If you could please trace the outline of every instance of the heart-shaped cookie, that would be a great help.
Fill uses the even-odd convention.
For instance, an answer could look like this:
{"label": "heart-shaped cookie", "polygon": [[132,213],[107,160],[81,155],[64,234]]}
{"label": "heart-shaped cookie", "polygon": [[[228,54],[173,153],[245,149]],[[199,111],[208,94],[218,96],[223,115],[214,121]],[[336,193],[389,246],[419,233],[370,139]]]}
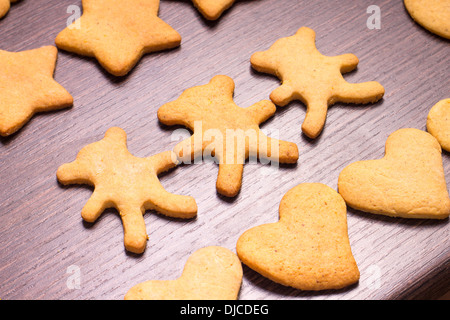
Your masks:
{"label": "heart-shaped cookie", "polygon": [[237,241],[237,253],[242,262],[260,274],[278,283],[303,290],[314,290],[337,289],[345,287],[358,281],[360,276],[358,268],[351,251],[347,228],[347,212],[345,202],[337,192],[328,186],[318,183],[305,183],[297,186],[286,193],[281,201],[279,208],[279,222],[257,226],[244,232]]}
{"label": "heart-shaped cookie", "polygon": [[343,169],[339,176],[338,187],[339,192],[350,207],[361,211],[397,217],[412,218],[426,218],[443,219],[449,216],[450,210],[450,200],[445,179],[442,160],[441,148],[437,140],[430,134],[421,130],[410,128],[406,128],[395,131],[387,138],[385,149],[385,155],[382,159],[361,161],[353,163]]}
{"label": "heart-shaped cookie", "polygon": [[151,280],[136,285],[129,290],[125,296],[125,300],[236,300],[241,286],[243,273],[241,263],[236,255],[228,249],[217,246],[210,246],[198,250],[189,257],[184,268],[182,276],[175,280]]}

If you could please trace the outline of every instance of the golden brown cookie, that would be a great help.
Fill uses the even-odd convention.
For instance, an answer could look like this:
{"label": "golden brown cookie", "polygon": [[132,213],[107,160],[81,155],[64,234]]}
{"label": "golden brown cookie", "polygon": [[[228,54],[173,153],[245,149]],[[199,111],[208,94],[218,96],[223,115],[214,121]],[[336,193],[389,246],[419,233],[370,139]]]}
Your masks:
{"label": "golden brown cookie", "polygon": [[394,217],[442,219],[447,218],[450,213],[450,200],[445,179],[440,146],[437,140],[430,134],[421,130],[410,128],[398,130],[391,134],[386,142],[385,155],[382,159],[375,160],[359,161],[351,164],[344,168],[339,176],[338,183],[339,192],[350,207],[361,211],[390,216]]}
{"label": "golden brown cookie", "polygon": [[217,20],[222,14],[226,10],[232,6],[235,0],[192,0],[195,6],[207,20]]}
{"label": "golden brown cookie", "polygon": [[315,290],[338,289],[348,286],[357,282],[360,276],[358,268],[351,251],[347,228],[347,211],[345,202],[337,192],[328,186],[318,183],[304,183],[293,188],[284,195],[279,206],[279,222],[261,225],[248,230],[239,237],[236,248],[240,260],[252,269],[275,282],[302,290]]}
{"label": "golden brown cookie", "polygon": [[450,99],[444,99],[435,104],[429,112],[427,119],[427,128],[428,132],[434,136],[438,141],[443,149],[450,152]]}
{"label": "golden brown cookie", "polygon": [[16,0],[0,0],[0,18],[1,18],[6,15],[10,8],[10,4],[18,1]]}
{"label": "golden brown cookie", "polygon": [[226,248],[215,246],[210,246],[198,250],[191,255],[187,261],[181,276],[175,280],[151,280],[136,285],[129,290],[125,296],[125,300],[236,300],[241,286],[243,273],[241,263],[236,255]]}
{"label": "golden brown cookie", "polygon": [[408,12],[413,19],[413,20],[426,29],[431,32],[445,38],[450,39],[450,1],[446,0],[404,0],[404,4]]}
{"label": "golden brown cookie", "polygon": [[161,122],[167,125],[184,125],[193,131],[191,138],[184,140],[174,148],[175,153],[185,162],[189,162],[199,155],[207,153],[215,157],[219,163],[219,170],[216,187],[220,194],[230,197],[236,196],[241,187],[244,162],[251,155],[256,155],[261,158],[267,158],[280,163],[295,163],[298,158],[298,149],[296,144],[270,138],[263,134],[258,125],[265,121],[275,113],[275,106],[268,100],[261,101],[247,108],[238,107],[233,101],[234,81],[227,76],[219,75],[212,78],[208,84],[194,87],[184,91],[178,99],[161,106],[158,112],[158,117]]}
{"label": "golden brown cookie", "polygon": [[[68,27],[59,33],[55,41],[58,48],[86,56],[95,57],[108,72],[116,76],[124,76],[132,69],[144,54],[176,47],[181,43],[181,37],[176,31],[157,16],[159,8],[159,0],[82,0],[83,14],[79,20],[75,21],[73,26]],[[78,29],[75,24],[80,25]]]}
{"label": "golden brown cookie", "polygon": [[18,52],[11,52],[0,50],[0,135],[7,136],[12,134],[20,129],[35,113],[60,109],[68,107],[73,104],[73,97],[59,84],[53,78],[57,57],[57,49],[53,46],[46,46],[38,49]]}
{"label": "golden brown cookie", "polygon": [[176,166],[176,157],[171,151],[163,152],[147,158],[139,158],[132,155],[127,149],[126,134],[121,128],[113,127],[108,130],[101,141],[90,144],[82,149],[77,156],[75,161],[61,166],[57,172],[57,178],[63,184],[89,184],[95,187],[93,194],[82,210],[81,214],[83,219],[88,222],[94,222],[106,208],[115,207],[119,212],[123,223],[125,248],[129,251],[136,253],[141,253],[145,250],[147,238],[146,228],[143,216],[146,210],[154,210],[167,216],[179,218],[193,218],[197,212],[197,206],[195,200],[191,197],[172,194],[165,190],[158,179],[157,175]]}
{"label": "golden brown cookie", "polygon": [[303,132],[310,138],[316,138],[321,132],[325,124],[328,107],[337,102],[352,103],[369,103],[376,102],[384,96],[384,89],[378,82],[352,83],[347,83],[341,74],[354,70],[359,62],[355,55],[347,54],[331,57],[324,56],[315,47],[315,33],[311,28],[301,27],[294,36],[279,39],[267,51],[254,53],[251,57],[251,66],[258,71],[275,75],[282,81],[282,85],[273,91],[270,95],[271,100],[278,106],[284,106],[293,100],[300,100],[308,107],[302,127]]}

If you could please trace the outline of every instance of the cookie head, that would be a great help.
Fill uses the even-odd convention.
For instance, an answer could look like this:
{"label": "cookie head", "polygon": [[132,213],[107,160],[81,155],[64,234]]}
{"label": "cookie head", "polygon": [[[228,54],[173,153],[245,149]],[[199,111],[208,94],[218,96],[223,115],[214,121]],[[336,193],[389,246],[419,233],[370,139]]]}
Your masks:
{"label": "cookie head", "polygon": [[450,200],[445,179],[442,160],[441,148],[437,140],[430,134],[421,130],[410,128],[405,128],[396,131],[389,136],[386,142],[385,155],[382,159],[358,161],[347,166],[341,171],[338,181],[339,192],[349,206],[361,211],[395,217],[441,219],[447,218],[450,213]]}
{"label": "cookie head", "polygon": [[257,272],[275,282],[302,290],[314,290],[339,289],[355,283],[359,280],[359,271],[352,254],[347,230],[346,205],[341,196],[333,189],[320,183],[305,183],[297,186],[286,193],[282,199],[279,208],[279,222],[257,226],[244,232],[238,239],[236,247],[237,253],[242,262]]}

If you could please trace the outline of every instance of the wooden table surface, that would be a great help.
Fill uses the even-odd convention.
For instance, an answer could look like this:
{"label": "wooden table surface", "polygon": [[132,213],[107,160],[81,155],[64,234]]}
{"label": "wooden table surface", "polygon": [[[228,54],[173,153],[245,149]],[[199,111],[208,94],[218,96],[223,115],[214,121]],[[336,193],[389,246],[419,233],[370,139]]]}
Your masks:
{"label": "wooden table surface", "polygon": [[[337,190],[337,178],[343,168],[354,161],[382,158],[387,135],[398,129],[408,127],[425,130],[428,111],[439,100],[450,97],[450,50],[448,41],[430,33],[412,21],[400,0],[376,1],[381,11],[381,29],[368,29],[366,22],[369,17],[367,1],[238,0],[218,21],[209,22],[202,18],[189,0],[162,0],[159,16],[182,35],[182,45],[178,48],[145,56],[127,77],[116,78],[106,73],[95,60],[60,51],[54,78],[74,96],[73,108],[37,115],[17,133],[0,141],[0,299],[122,299],[129,288],[140,282],[152,279],[176,279],[190,254],[204,246],[219,245],[234,251],[237,239],[246,230],[254,226],[278,220],[278,206],[283,194],[302,182],[321,182]],[[243,108],[268,97],[271,91],[280,85],[278,78],[253,71],[248,60],[253,52],[267,49],[278,38],[293,35],[302,25],[316,30],[318,48],[324,55],[356,54],[360,61],[358,69],[344,77],[350,82],[378,81],[386,88],[383,101],[367,105],[337,104],[330,108],[325,129],[318,139],[312,140],[301,134],[305,108],[299,101],[280,109],[262,128],[298,145],[300,156],[297,164],[279,167],[250,163],[244,167],[243,186],[237,197],[228,199],[216,194],[217,165],[213,163],[182,165],[161,176],[161,183],[172,193],[194,196],[198,205],[198,217],[190,220],[171,219],[150,211],[144,216],[149,238],[146,251],[141,255],[127,253],[124,248],[121,220],[115,210],[108,210],[93,224],[81,221],[80,211],[92,193],[92,188],[81,186],[64,187],[56,181],[56,170],[61,164],[72,161],[83,146],[101,139],[108,128],[118,126],[127,131],[129,151],[143,158],[170,149],[181,139],[173,134],[176,127],[166,127],[157,121],[157,108],[177,98],[185,88],[207,83],[215,74],[226,74],[236,82],[235,102]],[[436,298],[449,289],[450,250],[448,219],[442,220],[388,218],[356,211],[348,208],[349,241],[362,276],[358,284],[339,291],[304,292],[276,284],[244,266],[244,276],[239,299],[395,299]],[[82,5],[80,0],[63,1],[23,0],[13,5],[8,15],[0,21],[0,49],[18,51],[54,44],[55,37],[65,26],[71,14],[66,12],[69,5]],[[450,155],[444,152],[443,159],[448,188],[450,184]]]}

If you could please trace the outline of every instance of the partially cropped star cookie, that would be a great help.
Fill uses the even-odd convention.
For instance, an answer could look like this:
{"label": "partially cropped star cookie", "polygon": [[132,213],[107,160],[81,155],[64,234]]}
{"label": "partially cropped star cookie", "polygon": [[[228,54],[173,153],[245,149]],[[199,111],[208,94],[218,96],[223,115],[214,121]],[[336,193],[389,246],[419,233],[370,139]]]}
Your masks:
{"label": "partially cropped star cookie", "polygon": [[0,18],[1,18],[6,15],[10,8],[10,3],[13,3],[18,1],[16,0],[0,0]]}
{"label": "partially cropped star cookie", "polygon": [[154,210],[167,216],[178,218],[193,218],[197,212],[197,206],[193,197],[172,194],[165,190],[158,179],[157,175],[176,166],[176,157],[171,151],[163,152],[147,158],[139,158],[132,155],[127,149],[126,134],[121,128],[113,127],[108,130],[102,140],[91,144],[83,148],[79,153],[75,161],[61,166],[57,172],[57,178],[63,184],[87,184],[95,186],[93,194],[82,210],[81,214],[83,219],[88,222],[94,222],[106,208],[113,207],[119,211],[123,223],[125,248],[129,251],[136,253],[142,253],[145,249],[148,237],[143,216],[146,210]]}
{"label": "partially cropped star cookie", "polygon": [[16,52],[11,52],[0,50],[0,135],[7,136],[12,134],[20,129],[35,113],[39,112],[55,110],[71,106],[73,103],[73,98],[63,87],[54,80],[53,76],[57,58],[57,49],[53,46],[46,46],[41,48],[26,51]]}
{"label": "partially cropped star cookie", "polygon": [[83,14],[80,19],[59,33],[55,41],[57,46],[61,49],[82,55],[95,57],[108,72],[116,76],[124,76],[132,69],[144,54],[176,47],[181,43],[181,36],[170,26],[157,16],[159,8],[159,0],[82,0]]}
{"label": "partially cropped star cookie", "polygon": [[222,14],[226,10],[232,6],[235,0],[192,0],[195,6],[206,19],[211,20],[217,20]]}
{"label": "partially cropped star cookie", "polygon": [[193,131],[191,138],[183,141],[174,148],[175,153],[184,161],[192,159],[198,155],[213,155],[219,163],[219,170],[216,187],[220,194],[230,197],[236,196],[241,187],[244,161],[251,155],[269,159],[281,163],[295,163],[298,158],[298,149],[296,144],[269,138],[261,132],[259,125],[275,113],[276,107],[268,100],[261,101],[247,108],[241,108],[233,102],[234,82],[229,76],[219,75],[212,78],[208,84],[194,87],[184,91],[178,99],[162,106],[158,111],[158,117],[161,122],[167,125],[184,125]]}
{"label": "partially cropped star cookie", "polygon": [[347,54],[331,57],[322,55],[315,46],[315,33],[311,28],[301,27],[294,36],[279,39],[267,51],[254,53],[251,58],[251,66],[258,71],[275,75],[282,81],[282,85],[273,91],[270,96],[271,100],[278,106],[285,106],[293,100],[299,100],[306,104],[307,110],[302,127],[303,132],[310,138],[316,138],[321,132],[325,124],[328,107],[337,102],[352,103],[368,103],[375,102],[382,98],[385,92],[383,87],[378,82],[350,83],[344,80],[342,74],[355,69],[359,61],[355,55]]}

